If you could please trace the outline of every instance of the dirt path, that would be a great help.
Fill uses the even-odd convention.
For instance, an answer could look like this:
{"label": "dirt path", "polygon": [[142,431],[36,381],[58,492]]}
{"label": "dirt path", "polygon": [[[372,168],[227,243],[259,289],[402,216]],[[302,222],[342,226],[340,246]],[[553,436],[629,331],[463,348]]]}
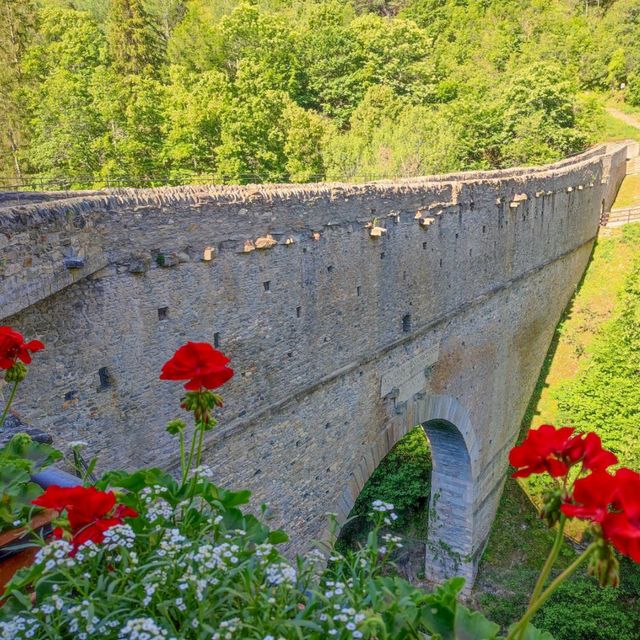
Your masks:
{"label": "dirt path", "polygon": [[610,107],[606,107],[606,111],[612,116],[624,122],[629,125],[640,129],[640,118],[634,116],[623,112],[617,109]]}

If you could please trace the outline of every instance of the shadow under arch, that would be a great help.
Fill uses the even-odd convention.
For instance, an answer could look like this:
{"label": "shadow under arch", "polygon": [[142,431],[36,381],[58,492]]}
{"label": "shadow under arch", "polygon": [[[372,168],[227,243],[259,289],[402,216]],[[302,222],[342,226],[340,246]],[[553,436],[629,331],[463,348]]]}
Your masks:
{"label": "shadow under arch", "polygon": [[408,401],[394,404],[387,427],[369,447],[351,473],[348,485],[343,491],[336,509],[340,526],[346,520],[366,482],[382,460],[399,440],[417,425],[422,425],[430,443],[433,467],[432,473],[428,539],[426,553],[426,575],[428,579],[439,582],[449,577],[459,575],[466,578],[466,590],[470,589],[475,577],[480,547],[476,535],[474,502],[479,472],[477,465],[478,442],[467,411],[454,397],[443,395],[419,393]]}

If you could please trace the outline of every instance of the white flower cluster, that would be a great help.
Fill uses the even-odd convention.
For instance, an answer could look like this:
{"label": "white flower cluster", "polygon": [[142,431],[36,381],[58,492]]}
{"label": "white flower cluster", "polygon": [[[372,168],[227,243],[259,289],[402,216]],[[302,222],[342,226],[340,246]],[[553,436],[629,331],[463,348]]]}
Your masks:
{"label": "white flower cluster", "polygon": [[226,621],[221,622],[219,626],[219,632],[214,633],[211,640],[230,640],[235,632],[240,626],[240,620],[237,618],[233,618]]}
{"label": "white flower cluster", "polygon": [[166,571],[162,569],[156,569],[147,575],[144,580],[144,584],[145,596],[142,601],[143,605],[147,606],[151,603],[153,596],[158,588],[165,584],[167,578]]}
{"label": "white flower cluster", "polygon": [[166,640],[170,638],[167,631],[158,626],[152,618],[136,618],[128,621],[122,628],[118,637],[121,640]]}
{"label": "white flower cluster", "polygon": [[160,547],[157,551],[157,556],[164,557],[174,558],[188,545],[187,538],[181,534],[179,530],[174,528],[164,530],[164,535],[160,543]]}
{"label": "white flower cluster", "polygon": [[305,561],[311,565],[322,564],[326,563],[326,558],[325,554],[321,551],[319,549],[315,548],[305,554],[304,557]]}
{"label": "white flower cluster", "polygon": [[74,557],[77,562],[81,563],[94,557],[98,555],[99,551],[99,548],[97,544],[91,540],[89,540],[81,545],[76,552]]}
{"label": "white flower cluster", "polygon": [[163,498],[159,497],[148,504],[147,512],[146,515],[149,521],[153,523],[158,520],[163,519],[168,520],[172,518],[174,514],[174,507],[167,501]]}
{"label": "white flower cluster", "polygon": [[324,583],[328,588],[325,592],[325,597],[330,598],[343,595],[345,591],[345,584],[341,582],[337,581],[332,581],[328,580]]}
{"label": "white flower cluster", "polygon": [[140,494],[140,498],[147,504],[149,504],[155,500],[159,496],[164,493],[168,492],[168,488],[161,485],[155,485],[143,488]]}
{"label": "white flower cluster", "polygon": [[37,553],[34,560],[34,564],[44,564],[44,568],[45,572],[50,572],[58,568],[71,568],[77,560],[69,556],[74,548],[70,543],[64,540],[55,540],[40,549]]}
{"label": "white flower cluster", "polygon": [[213,471],[210,466],[206,465],[201,465],[194,468],[189,472],[189,477],[197,476],[203,478],[211,479],[214,475]]}
{"label": "white flower cluster", "polygon": [[[364,621],[366,617],[365,614],[356,612],[355,609],[344,607],[331,619],[335,622],[341,623],[348,632],[351,632],[351,636],[356,639],[362,638],[364,633],[357,629],[357,625]],[[338,628],[333,628],[328,631],[329,635],[334,636],[339,634],[341,630]]]}
{"label": "white flower cluster", "polygon": [[393,521],[397,520],[398,516],[393,512],[394,508],[394,505],[390,503],[386,503],[381,500],[374,500],[372,503],[372,510],[376,512],[384,513],[388,513],[388,515],[384,517],[384,524],[391,525]]}
{"label": "white flower cluster", "polygon": [[254,553],[258,559],[259,563],[263,566],[269,563],[270,556],[272,555],[274,548],[272,544],[268,543],[264,543],[262,544],[256,545]]}
{"label": "white flower cluster", "polygon": [[69,630],[77,640],[87,640],[94,635],[97,626],[100,621],[97,617],[91,615],[92,609],[88,600],[82,600],[80,604],[74,606],[69,608],[67,613],[70,618],[69,625]]}
{"label": "white flower cluster", "polygon": [[401,537],[387,533],[382,535],[382,539],[388,544],[397,548],[403,548],[402,539]]}
{"label": "white flower cluster", "polygon": [[22,615],[18,615],[6,622],[0,622],[0,640],[24,640],[39,637],[35,634],[40,630],[41,626],[37,619],[33,617],[27,617]]}
{"label": "white flower cluster", "polygon": [[392,512],[394,509],[394,505],[391,503],[386,503],[380,500],[374,500],[372,503],[372,510],[379,512]]}
{"label": "white flower cluster", "polygon": [[192,566],[188,566],[181,578],[178,584],[178,589],[182,592],[186,592],[191,586],[194,590],[196,599],[200,602],[204,601],[206,590],[208,586],[215,586],[219,584],[219,580],[217,578],[204,574],[201,570],[203,567],[199,564],[196,571]]}
{"label": "white flower cluster", "polygon": [[77,441],[71,441],[67,444],[71,450],[75,449],[79,449],[83,448],[88,447],[88,443],[85,441],[79,440],[75,440]]}
{"label": "white flower cluster", "polygon": [[208,544],[199,546],[197,552],[187,555],[188,558],[209,569],[215,569],[226,570],[229,564],[236,565],[239,561],[237,554],[240,550],[238,545],[232,544],[226,542],[216,546]]}
{"label": "white flower cluster", "polygon": [[104,539],[102,544],[107,550],[112,551],[120,550],[118,548],[132,549],[134,548],[136,535],[130,525],[126,524],[122,524],[120,525],[116,525],[108,529],[104,534]]}
{"label": "white flower cluster", "polygon": [[43,602],[39,608],[34,608],[34,613],[41,611],[46,615],[50,615],[56,611],[62,610],[64,606],[64,601],[58,595],[54,593],[47,600]]}
{"label": "white flower cluster", "polygon": [[273,564],[266,567],[266,580],[272,585],[279,585],[294,586],[297,579],[297,574],[296,569],[284,562]]}

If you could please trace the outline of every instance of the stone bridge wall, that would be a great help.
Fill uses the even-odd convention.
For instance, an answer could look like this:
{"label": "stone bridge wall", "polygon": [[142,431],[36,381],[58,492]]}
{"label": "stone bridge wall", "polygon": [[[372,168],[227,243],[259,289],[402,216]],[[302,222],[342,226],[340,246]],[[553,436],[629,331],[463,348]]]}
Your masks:
{"label": "stone bridge wall", "polygon": [[[256,502],[269,502],[274,523],[293,532],[299,549],[323,533],[327,510],[346,516],[366,479],[400,436],[417,423],[423,423],[432,441],[438,522],[432,528],[432,575],[452,570],[472,577],[497,506],[511,446],[558,319],[585,269],[597,230],[602,203],[618,185],[629,147],[600,148],[548,167],[355,185],[181,188],[121,191],[0,210],[0,318],[46,344],[22,389],[17,407],[28,421],[50,432],[58,444],[82,438],[105,467],[147,465],[176,466],[176,445],[164,432],[165,421],[179,414],[180,385],[157,380],[162,363],[187,339],[215,342],[232,360],[236,375],[225,388],[221,427],[208,437],[207,458],[221,484],[253,489]],[[441,549],[453,551],[458,560],[449,567]],[[372,225],[386,230],[372,238]]]}

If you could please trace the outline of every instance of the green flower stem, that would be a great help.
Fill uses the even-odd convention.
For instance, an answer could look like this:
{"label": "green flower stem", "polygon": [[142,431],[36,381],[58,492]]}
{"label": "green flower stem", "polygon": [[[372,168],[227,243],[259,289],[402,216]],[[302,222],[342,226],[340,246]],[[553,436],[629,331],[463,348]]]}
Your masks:
{"label": "green flower stem", "polygon": [[566,517],[563,513],[560,518],[559,525],[555,540],[552,548],[546,560],[535,586],[529,603],[529,607],[539,598],[545,583],[556,561],[562,546],[564,539],[564,530],[566,522]]}
{"label": "green flower stem", "polygon": [[204,430],[204,424],[200,426],[199,433],[195,465],[197,467],[199,467],[201,463],[202,453],[204,434],[205,428]]}
{"label": "green flower stem", "polygon": [[196,446],[196,440],[198,433],[198,424],[196,423],[195,429],[192,436],[191,440],[189,453],[186,465],[183,469],[183,473],[182,482],[184,484],[188,478],[188,474],[192,464]]}
{"label": "green flower stem", "polygon": [[11,405],[13,401],[19,384],[19,380],[16,380],[11,391],[9,398],[5,406],[5,408],[1,418],[0,419],[0,429],[2,429],[4,425],[5,420],[9,412]]}
{"label": "green flower stem", "polygon": [[549,586],[527,610],[520,620],[516,624],[505,640],[523,640],[526,629],[530,620],[552,594],[556,591],[559,586],[577,570],[582,563],[590,557],[597,547],[597,543],[592,543],[576,560],[553,580]]}
{"label": "green flower stem", "polygon": [[182,474],[184,477],[185,469],[185,442],[184,431],[180,428],[179,435],[180,459]]}

